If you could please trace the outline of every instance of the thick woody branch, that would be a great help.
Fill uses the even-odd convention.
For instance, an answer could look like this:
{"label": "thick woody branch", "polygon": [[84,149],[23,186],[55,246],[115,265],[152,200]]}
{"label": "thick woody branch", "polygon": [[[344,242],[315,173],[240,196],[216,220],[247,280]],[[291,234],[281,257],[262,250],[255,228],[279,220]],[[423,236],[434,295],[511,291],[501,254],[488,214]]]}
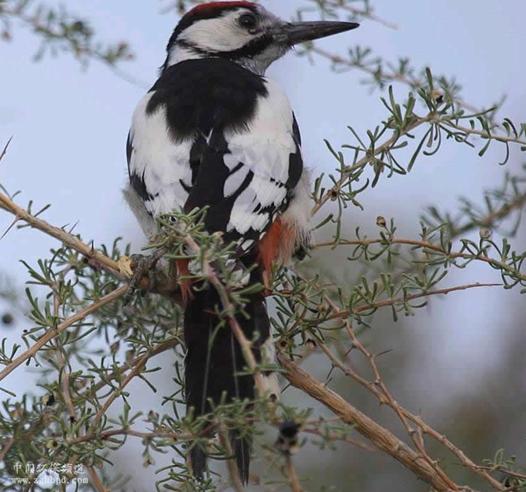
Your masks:
{"label": "thick woody branch", "polygon": [[[495,490],[505,490],[505,487],[486,470],[479,466],[445,436],[434,429],[421,418],[400,405],[390,394],[383,380],[376,362],[376,356],[368,350],[355,333],[348,318],[353,314],[358,314],[362,312],[393,305],[411,300],[410,296],[403,299],[389,299],[370,305],[357,306],[353,311],[342,311],[328,296],[324,296],[325,301],[332,311],[332,319],[345,319],[345,327],[354,347],[365,356],[368,361],[374,377],[374,381],[370,381],[361,375],[355,370],[338,359],[324,343],[318,345],[334,366],[339,368],[344,374],[352,378],[376,397],[380,403],[390,406],[396,413],[407,430],[409,435],[417,444],[418,448],[433,468],[435,464],[428,456],[423,443],[424,435],[427,435],[443,445],[450,452],[459,459],[463,465],[486,480]],[[413,298],[425,297],[435,295],[446,295],[451,292],[482,287],[480,283],[429,292],[421,296],[413,296]],[[417,430],[413,429],[409,426],[409,422],[417,426]]]}
{"label": "thick woody branch", "polygon": [[426,460],[388,430],[381,426],[347,402],[343,398],[307,373],[284,355],[278,354],[279,362],[285,370],[284,375],[291,384],[323,404],[347,423],[354,426],[358,432],[374,444],[377,448],[391,456],[423,480],[430,484],[438,491],[458,491],[463,489],[450,479],[445,479],[432,467],[428,464]]}
{"label": "thick woody branch", "polygon": [[[129,280],[127,276],[122,273],[122,268],[120,264],[89,246],[73,235],[36,217],[12,201],[7,195],[0,193],[0,208],[14,215],[17,220],[22,220],[33,228],[39,230],[61,242],[66,246],[78,252],[102,268],[120,279]],[[234,315],[235,308],[230,301],[226,290],[210,264],[205,262],[205,273],[211,283],[217,290],[220,296],[224,309],[227,314],[229,324],[241,348],[248,367],[253,371],[257,387],[260,394],[264,394],[264,383],[261,375],[257,368],[257,362],[251,349],[251,344],[244,334]],[[31,349],[18,358],[0,373],[0,380],[38,351],[48,340],[44,338]],[[194,253],[200,253],[199,246],[191,237],[186,237],[185,241]],[[126,293],[128,287],[123,287],[119,290],[119,294],[115,299]],[[74,319],[64,329],[79,321]],[[163,293],[163,289],[156,286],[159,293]],[[173,289],[172,285],[168,290]],[[89,314],[96,311],[90,311]]]}
{"label": "thick woody branch", "polygon": [[94,467],[87,467],[87,473],[89,477],[91,485],[93,486],[96,492],[110,492],[110,490],[104,486],[104,485],[97,472]]}
{"label": "thick woody branch", "polygon": [[[387,405],[393,409],[421,452],[426,454],[423,439],[424,435],[428,435],[440,443],[459,459],[463,465],[489,482],[494,489],[499,490],[505,489],[500,482],[491,476],[487,471],[483,470],[470,459],[462,450],[457,447],[443,435],[438,432],[429,425],[420,417],[412,413],[398,403],[392,396],[383,380],[376,362],[376,356],[368,350],[360,340],[349,322],[346,322],[346,329],[352,343],[365,357],[368,361],[374,377],[374,381],[369,381],[359,374],[355,370],[338,359],[325,344],[320,344],[321,349],[330,360],[334,366],[339,368],[344,374],[352,378],[375,396],[381,404]],[[409,422],[417,426],[418,431],[410,427]]]}

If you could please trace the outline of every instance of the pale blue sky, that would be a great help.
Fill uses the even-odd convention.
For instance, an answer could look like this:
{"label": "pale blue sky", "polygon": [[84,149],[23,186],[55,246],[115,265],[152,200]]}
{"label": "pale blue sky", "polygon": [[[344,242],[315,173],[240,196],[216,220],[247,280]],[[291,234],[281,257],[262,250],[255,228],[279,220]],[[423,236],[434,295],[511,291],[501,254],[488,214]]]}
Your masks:
{"label": "pale blue sky", "polygon": [[[22,189],[19,203],[53,204],[44,217],[56,225],[78,223],[77,232],[96,243],[111,242],[117,235],[140,244],[140,231],[119,192],[126,179],[125,142],[132,110],[144,91],[115,76],[107,67],[94,63],[84,72],[68,55],[35,64],[30,61],[36,47],[35,37],[19,29],[12,44],[0,43],[1,77],[0,118],[0,147],[11,136],[15,137],[0,170],[0,181],[10,190]],[[323,47],[344,53],[347,45],[368,45],[388,60],[408,55],[416,66],[431,65],[437,73],[454,74],[465,88],[465,99],[476,105],[492,104],[503,94],[509,95],[501,114],[524,122],[526,92],[524,61],[526,3],[522,0],[427,0],[399,2],[376,0],[377,13],[399,25],[398,31],[365,21],[360,29],[323,42]],[[404,331],[422,340],[421,364],[424,360],[451,391],[466,391],[463,381],[483,377],[481,366],[490,371],[500,356],[499,339],[517,323],[515,314],[525,302],[517,294],[501,291],[480,291],[452,296],[405,324]],[[330,170],[333,163],[322,142],[325,137],[335,145],[349,142],[348,124],[362,131],[380,122],[386,113],[378,98],[359,83],[363,76],[354,72],[340,76],[330,72],[326,63],[318,59],[313,67],[307,60],[289,56],[272,67],[271,75],[285,87],[295,108],[303,132],[305,161],[318,172]],[[496,165],[502,154],[491,150],[482,161],[472,151],[447,143],[448,150],[431,159],[420,161],[411,175],[386,181],[365,196],[366,211],[351,210],[349,224],[361,223],[372,228],[377,214],[397,218],[403,235],[410,235],[418,229],[418,216],[430,202],[452,209],[460,195],[478,199],[484,189],[499,184],[503,170]],[[157,1],[130,2],[101,0],[68,0],[67,7],[91,19],[102,40],[129,40],[138,58],[123,68],[148,84],[155,81],[157,67],[163,62],[166,41],[177,20],[173,15],[160,15]],[[0,242],[0,269],[12,275],[21,286],[26,279],[24,267],[14,261],[22,258],[33,263],[56,243],[40,234],[27,230],[13,231]],[[491,270],[475,268],[454,278],[481,281],[498,279]],[[300,1],[262,2],[277,13],[288,18]],[[8,226],[10,218],[0,212],[0,230]],[[515,166],[522,162],[516,153]],[[406,89],[397,89],[402,97]],[[426,396],[429,389],[420,388]]]}

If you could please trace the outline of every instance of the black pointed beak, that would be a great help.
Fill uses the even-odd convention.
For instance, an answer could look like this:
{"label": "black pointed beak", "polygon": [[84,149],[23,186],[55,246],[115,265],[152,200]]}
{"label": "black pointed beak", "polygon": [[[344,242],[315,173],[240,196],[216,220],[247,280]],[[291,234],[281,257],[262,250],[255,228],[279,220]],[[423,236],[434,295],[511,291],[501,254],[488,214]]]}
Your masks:
{"label": "black pointed beak", "polygon": [[359,28],[359,23],[334,21],[316,21],[314,22],[308,22],[288,23],[281,26],[274,31],[274,36],[277,41],[292,46],[304,42],[322,38]]}

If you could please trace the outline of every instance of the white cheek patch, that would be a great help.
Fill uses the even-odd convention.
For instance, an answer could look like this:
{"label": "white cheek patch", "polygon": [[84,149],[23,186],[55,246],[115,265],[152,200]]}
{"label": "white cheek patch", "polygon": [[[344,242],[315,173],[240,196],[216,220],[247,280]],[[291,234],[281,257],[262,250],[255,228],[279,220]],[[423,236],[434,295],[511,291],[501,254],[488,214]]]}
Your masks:
{"label": "white cheek patch", "polygon": [[[197,20],[179,34],[177,40],[170,49],[168,57],[167,66],[171,66],[187,60],[207,58],[221,52],[234,52],[242,49],[274,26],[283,23],[280,19],[267,11],[262,6],[258,6],[260,21],[258,33],[254,34],[239,25],[239,17],[245,13],[252,13],[252,9],[238,8],[219,17],[214,18]],[[235,61],[245,68],[258,74],[263,75],[272,62],[284,55],[290,49],[281,43],[273,43],[264,50],[256,55],[240,58]]]}
{"label": "white cheek patch", "polygon": [[179,36],[181,40],[196,46],[206,51],[233,51],[241,48],[252,39],[251,34],[237,25],[237,19],[240,12],[233,12],[228,15],[216,18],[200,20],[189,27]]}

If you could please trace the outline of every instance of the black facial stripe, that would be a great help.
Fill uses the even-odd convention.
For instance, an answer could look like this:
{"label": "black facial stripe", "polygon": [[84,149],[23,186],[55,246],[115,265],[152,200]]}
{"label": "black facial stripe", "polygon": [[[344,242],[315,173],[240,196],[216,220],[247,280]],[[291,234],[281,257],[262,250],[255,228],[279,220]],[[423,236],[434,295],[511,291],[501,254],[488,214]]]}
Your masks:
{"label": "black facial stripe", "polygon": [[273,37],[270,35],[264,35],[251,41],[244,46],[238,49],[224,52],[220,51],[208,51],[192,43],[185,40],[178,40],[176,43],[177,45],[190,50],[194,52],[195,54],[203,56],[216,56],[231,60],[236,60],[244,58],[253,58],[267,49],[273,42]]}
{"label": "black facial stripe", "polygon": [[240,59],[245,58],[252,58],[265,51],[273,42],[273,36],[266,34],[251,41],[242,47],[238,49],[226,52],[217,52],[216,55],[225,58],[232,60]]}
{"label": "black facial stripe", "polygon": [[199,47],[193,43],[183,40],[177,40],[175,44],[183,48],[193,51],[195,54],[203,56],[210,56],[212,53],[205,50]]}

